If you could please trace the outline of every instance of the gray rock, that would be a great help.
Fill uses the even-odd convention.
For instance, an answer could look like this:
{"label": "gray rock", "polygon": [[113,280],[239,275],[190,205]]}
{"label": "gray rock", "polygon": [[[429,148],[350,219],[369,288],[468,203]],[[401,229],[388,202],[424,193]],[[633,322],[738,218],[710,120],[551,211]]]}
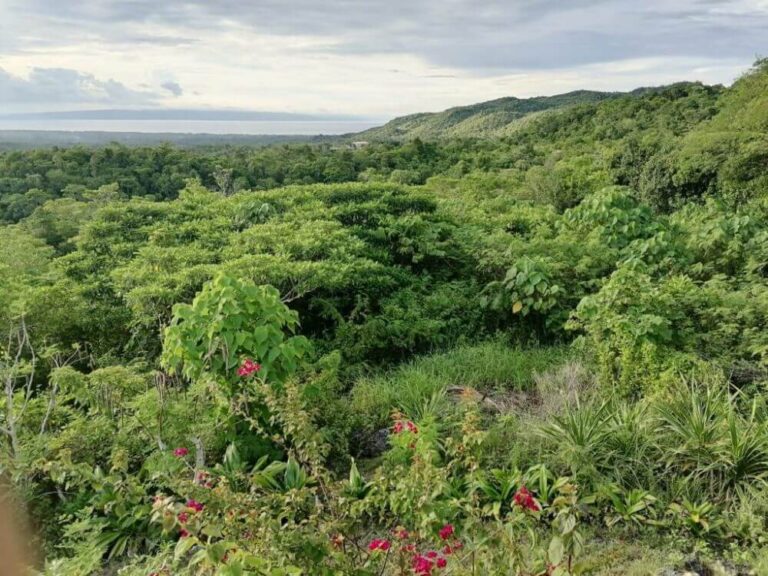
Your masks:
{"label": "gray rock", "polygon": [[356,452],[357,456],[363,458],[373,458],[379,456],[388,450],[389,446],[389,431],[386,427],[370,433],[361,432],[357,433],[353,436],[353,451]]}

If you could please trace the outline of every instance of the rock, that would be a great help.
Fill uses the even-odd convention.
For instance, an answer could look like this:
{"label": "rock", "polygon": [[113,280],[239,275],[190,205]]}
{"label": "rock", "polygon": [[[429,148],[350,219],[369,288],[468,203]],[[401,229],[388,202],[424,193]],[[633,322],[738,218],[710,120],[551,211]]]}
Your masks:
{"label": "rock", "polygon": [[375,431],[371,433],[369,432],[360,431],[353,436],[353,449],[358,457],[365,458],[373,458],[379,456],[389,449],[389,431],[386,427]]}

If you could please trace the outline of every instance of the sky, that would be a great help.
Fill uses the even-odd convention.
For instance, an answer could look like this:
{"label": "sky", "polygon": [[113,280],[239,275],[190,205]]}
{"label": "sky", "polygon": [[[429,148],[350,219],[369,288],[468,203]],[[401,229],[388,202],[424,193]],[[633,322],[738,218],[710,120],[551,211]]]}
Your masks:
{"label": "sky", "polygon": [[85,109],[235,109],[322,114],[346,114],[381,119],[414,112],[431,111],[507,96],[551,95],[576,89],[623,90],[684,80],[729,84],[759,56],[768,54],[768,0],[183,0],[0,0],[0,114]]}

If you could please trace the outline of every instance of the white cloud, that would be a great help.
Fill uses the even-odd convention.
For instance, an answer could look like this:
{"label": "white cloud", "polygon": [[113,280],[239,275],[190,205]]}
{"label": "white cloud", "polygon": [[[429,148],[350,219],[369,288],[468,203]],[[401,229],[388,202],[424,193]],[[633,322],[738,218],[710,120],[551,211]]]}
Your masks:
{"label": "white cloud", "polygon": [[[388,116],[423,110],[431,110],[508,95],[550,94],[580,88],[619,90],[680,80],[729,82],[746,68],[764,46],[768,24],[767,0],[651,0],[641,3],[630,0],[487,0],[388,0],[261,0],[245,3],[234,0],[95,0],[85,3],[50,0],[0,0],[0,66],[17,77],[32,78],[33,68],[77,71],[92,84],[112,79],[126,90],[99,88],[98,84],[87,90],[81,104],[105,103],[110,97],[155,106],[194,107],[229,107],[280,111],[327,112]],[[51,97],[51,105],[63,105],[60,99]],[[13,107],[20,104],[1,100],[0,104]]]}
{"label": "white cloud", "polygon": [[36,67],[31,69],[27,76],[14,75],[0,68],[0,101],[5,112],[62,109],[67,109],[73,106],[147,106],[156,105],[159,101],[158,95],[152,91],[131,89],[122,83],[113,79],[100,79],[91,74],[86,74],[70,68],[48,68]]}

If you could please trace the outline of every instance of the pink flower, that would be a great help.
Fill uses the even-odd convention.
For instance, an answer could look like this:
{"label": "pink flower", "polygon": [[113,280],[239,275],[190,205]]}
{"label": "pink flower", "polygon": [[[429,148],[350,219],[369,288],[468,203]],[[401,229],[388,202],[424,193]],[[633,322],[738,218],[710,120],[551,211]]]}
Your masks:
{"label": "pink flower", "polygon": [[196,512],[201,512],[205,506],[193,499],[189,499],[186,504],[187,508],[188,508],[195,511]]}
{"label": "pink flower", "polygon": [[412,566],[415,574],[425,576],[429,576],[432,572],[434,564],[430,559],[425,556],[421,555],[416,555],[413,559]]}
{"label": "pink flower", "polygon": [[173,452],[174,456],[181,458],[184,457],[189,454],[189,449],[185,447],[177,447]]}
{"label": "pink flower", "polygon": [[448,556],[452,554],[453,553],[453,549],[450,545],[446,545],[443,549],[442,551],[444,555]]}
{"label": "pink flower", "polygon": [[385,539],[375,539],[370,542],[368,547],[369,551],[381,551],[385,552],[389,550],[391,546],[390,541]]}
{"label": "pink flower", "polygon": [[525,509],[535,512],[541,511],[541,506],[535,499],[530,491],[523,485],[515,494],[513,498],[515,504]]}
{"label": "pink flower", "polygon": [[428,551],[426,555],[428,558],[433,559],[438,557],[438,553],[435,551]]}
{"label": "pink flower", "polygon": [[442,558],[438,558],[436,562],[437,567],[442,569],[446,567],[447,563],[446,559],[441,557]]}
{"label": "pink flower", "polygon": [[451,537],[454,533],[454,528],[452,524],[446,524],[441,528],[439,532],[439,536],[442,540],[446,540]]}
{"label": "pink flower", "polygon": [[187,513],[186,512],[182,512],[178,514],[178,521],[182,524],[186,524],[184,523],[188,522],[189,517]]}
{"label": "pink flower", "polygon": [[415,544],[411,543],[412,544],[407,544],[403,549],[407,552],[414,552],[416,548]]}
{"label": "pink flower", "polygon": [[257,372],[261,369],[261,365],[248,358],[243,361],[242,365],[238,368],[237,374],[241,377],[247,377]]}
{"label": "pink flower", "polygon": [[398,420],[393,426],[393,434],[399,434],[407,430],[409,432],[414,434],[418,434],[418,427],[411,421],[406,421]]}

